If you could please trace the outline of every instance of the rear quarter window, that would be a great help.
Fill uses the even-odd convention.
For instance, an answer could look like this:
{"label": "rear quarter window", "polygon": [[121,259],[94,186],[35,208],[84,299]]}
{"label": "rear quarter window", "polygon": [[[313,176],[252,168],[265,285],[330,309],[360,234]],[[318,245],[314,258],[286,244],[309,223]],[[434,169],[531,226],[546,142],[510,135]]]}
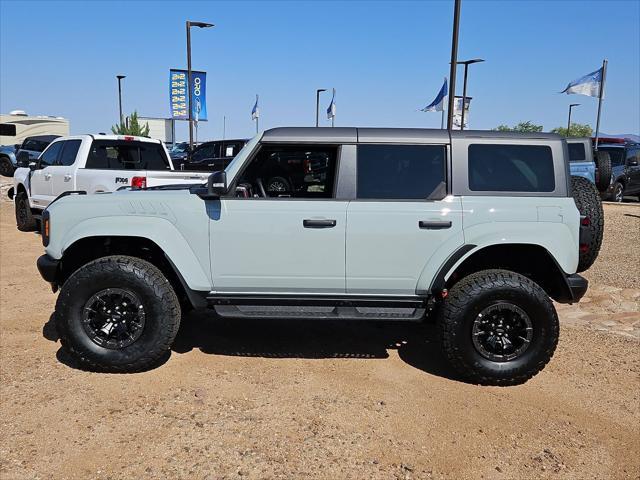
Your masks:
{"label": "rear quarter window", "polygon": [[583,143],[568,143],[569,156],[570,162],[586,161],[586,155],[585,148]]}
{"label": "rear quarter window", "polygon": [[520,192],[552,192],[555,188],[554,168],[551,147],[542,145],[473,144],[468,147],[468,167],[469,189],[473,191]]}

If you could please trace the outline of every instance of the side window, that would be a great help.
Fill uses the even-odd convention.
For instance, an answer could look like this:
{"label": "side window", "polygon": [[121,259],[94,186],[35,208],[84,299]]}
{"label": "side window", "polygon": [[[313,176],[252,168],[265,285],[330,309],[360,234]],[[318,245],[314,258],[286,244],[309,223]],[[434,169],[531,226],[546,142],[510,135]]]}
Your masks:
{"label": "side window", "polygon": [[58,160],[57,164],[63,166],[69,166],[74,164],[77,154],[81,144],[81,140],[69,140],[64,142],[64,146],[61,154]]}
{"label": "side window", "polygon": [[40,152],[44,151],[49,144],[48,142],[35,139],[26,139],[23,143],[21,147],[22,149],[31,151]]}
{"label": "side window", "polygon": [[585,161],[586,159],[585,147],[583,143],[568,143],[569,156],[570,162]]}
{"label": "side window", "polygon": [[441,145],[359,145],[357,149],[357,199],[408,199],[425,200],[435,195],[442,199],[445,194],[445,170],[446,148]]}
{"label": "side window", "polygon": [[628,164],[633,161],[635,160],[637,163],[640,159],[640,149],[636,148],[632,148],[634,149],[629,149],[627,152],[626,159],[626,163]]}
{"label": "side window", "polygon": [[61,141],[57,141],[59,142],[52,143],[42,154],[39,159],[40,165],[43,167],[51,166],[56,162],[63,145],[65,142]]}
{"label": "side window", "polygon": [[336,170],[337,147],[320,145],[267,145],[262,147],[240,178],[238,186],[250,193],[246,196],[252,196],[276,198],[333,198]]}
{"label": "side window", "polygon": [[607,149],[609,150],[602,149],[603,151],[608,152],[611,160],[611,163],[612,167],[622,167],[624,164],[624,157],[623,150],[621,149]]}
{"label": "side window", "polygon": [[221,156],[226,158],[235,157],[242,147],[241,143],[234,142],[236,143],[225,143],[223,147],[222,155]]}
{"label": "side window", "polygon": [[471,144],[468,148],[468,165],[469,189],[473,191],[530,192],[552,192],[555,188],[555,182],[552,152],[550,146],[534,145]]}
{"label": "side window", "polygon": [[215,150],[217,145],[212,144],[208,145],[205,145],[197,149],[193,154],[190,161],[196,162],[200,162],[206,160],[204,159],[209,159],[216,158]]}

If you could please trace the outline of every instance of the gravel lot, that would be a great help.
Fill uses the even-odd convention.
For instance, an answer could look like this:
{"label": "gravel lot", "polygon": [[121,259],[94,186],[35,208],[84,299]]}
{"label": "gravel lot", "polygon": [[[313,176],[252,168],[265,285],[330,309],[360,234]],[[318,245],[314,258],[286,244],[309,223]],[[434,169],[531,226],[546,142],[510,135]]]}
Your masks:
{"label": "gravel lot", "polygon": [[597,264],[587,273],[592,287],[583,304],[559,307],[562,326],[558,350],[545,370],[525,385],[510,388],[482,387],[463,383],[446,367],[435,343],[432,325],[390,325],[354,323],[275,321],[271,322],[224,322],[195,314],[185,319],[170,358],[158,369],[135,375],[106,375],[80,371],[62,352],[50,318],[56,297],[38,275],[34,262],[42,251],[39,235],[16,232],[11,203],[0,201],[0,479],[68,478],[73,479],[160,478],[211,479],[259,478],[450,479],[474,478],[501,479],[617,479],[640,478],[640,353],[638,300],[640,209],[636,204],[605,206],[607,229],[603,250]]}

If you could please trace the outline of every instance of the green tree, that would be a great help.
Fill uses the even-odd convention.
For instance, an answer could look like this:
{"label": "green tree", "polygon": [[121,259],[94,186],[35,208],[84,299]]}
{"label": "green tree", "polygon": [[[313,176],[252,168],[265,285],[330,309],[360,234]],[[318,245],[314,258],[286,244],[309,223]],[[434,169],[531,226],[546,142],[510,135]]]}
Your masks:
{"label": "green tree", "polygon": [[128,135],[145,137],[149,137],[149,126],[147,122],[144,126],[139,123],[137,111],[135,111],[125,120],[124,124],[117,124],[111,127],[111,131],[115,134],[120,135]]}
{"label": "green tree", "polygon": [[552,133],[556,133],[566,137],[589,137],[593,136],[593,130],[591,126],[587,124],[581,124],[572,122],[570,130],[569,135],[567,135],[567,127],[558,127],[551,130]]}
{"label": "green tree", "polygon": [[509,127],[508,125],[500,125],[493,130],[499,131],[508,132],[521,132],[523,133],[540,132],[543,130],[543,126],[534,124],[530,120],[525,122],[521,122],[513,127]]}

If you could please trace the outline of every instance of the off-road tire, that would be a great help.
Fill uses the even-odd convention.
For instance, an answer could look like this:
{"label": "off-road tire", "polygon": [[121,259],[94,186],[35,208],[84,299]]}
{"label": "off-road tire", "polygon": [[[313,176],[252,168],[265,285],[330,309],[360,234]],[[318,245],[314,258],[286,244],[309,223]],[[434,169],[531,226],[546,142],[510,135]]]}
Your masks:
{"label": "off-road tire", "polygon": [[5,156],[1,157],[0,158],[0,175],[3,176],[8,177],[12,177],[14,174],[15,169],[9,158]]}
{"label": "off-road tire", "polygon": [[579,260],[577,272],[581,272],[585,271],[591,267],[595,261],[599,253],[601,247],[604,229],[604,215],[601,198],[594,184],[582,177],[571,176],[572,195],[581,216],[587,216],[589,223],[588,227],[591,233],[591,241],[586,252],[579,250]]}
{"label": "off-road tire", "polygon": [[15,198],[15,211],[16,223],[18,230],[24,232],[37,230],[37,223],[31,211],[27,194],[24,192],[19,192]]}
{"label": "off-road tire", "polygon": [[611,196],[611,201],[612,201],[620,203],[623,201],[624,197],[624,185],[620,182],[617,181],[613,184]]}
{"label": "off-road tire", "polygon": [[[557,345],[559,334],[559,326],[558,317],[552,302],[541,287],[523,275],[504,270],[484,270],[465,277],[452,287],[443,303],[438,322],[438,329],[445,356],[454,369],[473,383],[504,386],[521,384],[540,372],[552,357]],[[483,309],[498,302],[508,302],[518,307],[527,313],[533,325],[533,334],[529,347],[519,356],[509,361],[493,361],[480,354],[474,345],[472,338],[472,331],[474,320]]]}
{"label": "off-road tire", "polygon": [[[169,350],[178,331],[181,315],[179,300],[169,282],[159,269],[150,263],[138,258],[126,256],[108,256],[93,261],[76,270],[63,285],[56,304],[55,315],[56,325],[63,348],[85,368],[96,371],[120,373],[129,373],[147,370],[157,365]],[[121,349],[109,349],[95,343],[86,332],[82,325],[83,310],[88,299],[98,292],[110,288],[129,289],[140,298],[146,312],[143,334],[133,343]]]}
{"label": "off-road tire", "polygon": [[596,184],[597,189],[601,192],[605,192],[610,185],[612,172],[611,160],[609,152],[601,151],[595,151],[595,160],[596,166],[598,173],[598,178]]}

